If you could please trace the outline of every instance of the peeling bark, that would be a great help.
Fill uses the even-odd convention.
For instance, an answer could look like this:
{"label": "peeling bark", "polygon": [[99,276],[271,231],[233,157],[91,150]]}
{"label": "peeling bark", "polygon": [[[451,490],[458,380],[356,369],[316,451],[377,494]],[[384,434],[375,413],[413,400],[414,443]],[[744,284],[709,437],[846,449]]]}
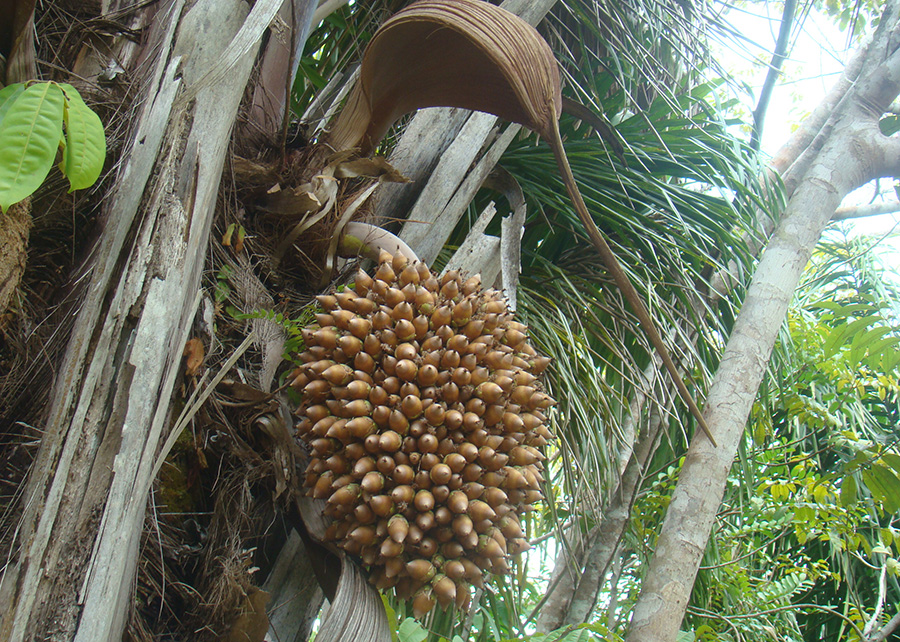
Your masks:
{"label": "peeling bark", "polygon": [[11,206],[6,213],[0,216],[0,330],[4,325],[2,319],[3,315],[9,308],[25,270],[26,262],[26,257],[29,235],[32,226],[31,209],[31,199],[29,198]]}
{"label": "peeling bark", "polygon": [[140,109],[103,212],[105,227],[91,263],[90,278],[64,361],[59,368],[44,437],[25,491],[25,510],[12,556],[0,582],[4,611],[0,615],[0,639],[119,640],[127,617],[149,489],[169,422],[170,402],[181,368],[182,351],[199,302],[199,288],[224,160],[235,118],[263,34],[282,0],[259,0],[251,7],[242,0],[199,0],[187,8],[183,0],[171,0],[157,8],[143,52],[151,52],[141,73]]}

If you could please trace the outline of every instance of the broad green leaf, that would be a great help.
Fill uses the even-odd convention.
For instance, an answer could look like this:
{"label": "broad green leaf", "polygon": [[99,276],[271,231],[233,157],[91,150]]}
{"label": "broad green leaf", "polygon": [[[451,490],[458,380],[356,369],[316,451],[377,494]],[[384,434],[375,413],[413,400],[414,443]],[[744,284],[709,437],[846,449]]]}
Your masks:
{"label": "broad green leaf", "polygon": [[834,355],[844,344],[847,338],[855,336],[857,332],[877,322],[882,320],[881,315],[869,315],[852,321],[844,325],[839,326],[832,331],[824,347],[824,353],[826,360]]}
{"label": "broad green leaf", "polygon": [[867,471],[863,471],[864,478],[873,496],[882,502],[886,511],[892,514],[900,509],[900,479],[887,467],[876,463]]}
{"label": "broad green leaf", "polygon": [[882,455],[882,460],[900,476],[900,455],[892,453],[886,453]]}
{"label": "broad green leaf", "polygon": [[7,86],[0,90],[0,122],[1,124],[6,113],[25,89],[25,85],[21,83],[16,83]]}
{"label": "broad green leaf", "polygon": [[22,200],[33,193],[42,183],[51,169],[62,135],[63,105],[63,95],[59,86],[53,83],[36,83],[25,89],[7,112],[0,126],[0,140],[4,141],[0,149],[0,210],[5,212],[9,206]]}
{"label": "broad green leaf", "polygon": [[856,503],[858,489],[856,481],[852,475],[848,475],[843,480],[841,484],[840,497],[840,504],[846,507]]}
{"label": "broad green leaf", "polygon": [[855,364],[860,362],[866,354],[875,355],[874,348],[878,341],[886,334],[892,331],[892,328],[882,325],[875,325],[877,326],[864,332],[861,332],[851,338],[851,348],[848,359],[851,364]]}
{"label": "broad green leaf", "polygon": [[85,103],[75,88],[67,84],[61,84],[66,99],[64,114],[66,147],[65,148],[64,171],[70,183],[70,191],[87,188],[94,184],[102,171],[106,152],[105,133],[99,117]]}
{"label": "broad green leaf", "polygon": [[398,638],[400,642],[423,642],[428,636],[427,632],[417,621],[412,618],[406,618],[400,625],[398,631]]}
{"label": "broad green leaf", "polygon": [[884,356],[894,357],[898,354],[897,345],[900,344],[900,337],[890,336],[874,342],[868,349],[868,355],[864,361],[868,365],[875,370],[879,369],[884,360]]}
{"label": "broad green leaf", "polygon": [[882,355],[881,366],[882,371],[887,372],[893,372],[900,363],[900,350],[890,353],[885,353]]}

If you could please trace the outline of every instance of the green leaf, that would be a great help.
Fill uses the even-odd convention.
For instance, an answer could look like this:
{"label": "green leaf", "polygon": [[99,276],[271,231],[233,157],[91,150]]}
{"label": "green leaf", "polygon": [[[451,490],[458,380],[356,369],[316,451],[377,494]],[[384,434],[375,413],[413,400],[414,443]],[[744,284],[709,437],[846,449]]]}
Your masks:
{"label": "green leaf", "polygon": [[7,112],[0,125],[0,140],[4,141],[0,149],[0,210],[5,211],[12,205],[31,195],[42,183],[51,169],[62,135],[63,105],[63,95],[59,86],[53,83],[36,83],[25,89]]}
{"label": "green leaf", "polygon": [[892,453],[886,453],[882,455],[882,460],[900,476],[900,455]]}
{"label": "green leaf", "polygon": [[893,514],[900,509],[900,479],[887,467],[876,463],[868,470],[863,472],[863,476],[870,491],[875,499],[881,501],[886,512]]}
{"label": "green leaf", "polygon": [[882,320],[880,315],[875,314],[866,316],[837,327],[831,333],[823,348],[825,357],[827,359],[834,355],[844,344],[848,337],[853,337],[864,328],[866,328],[875,323]]}
{"label": "green leaf", "polygon": [[67,84],[61,84],[66,99],[64,114],[66,145],[64,159],[64,172],[70,183],[70,191],[87,188],[94,184],[102,171],[106,150],[105,133],[100,119],[95,112],[88,107],[75,88]]}
{"label": "green leaf", "polygon": [[842,506],[848,507],[856,503],[858,489],[856,481],[852,475],[848,475],[843,480],[841,484],[840,497],[840,502]]}
{"label": "green leaf", "polygon": [[428,636],[427,632],[417,621],[412,618],[406,618],[400,625],[398,631],[398,638],[400,642],[423,642]]}
{"label": "green leaf", "polygon": [[0,121],[1,123],[6,113],[25,89],[25,85],[22,83],[16,83],[7,86],[0,90]]}
{"label": "green leaf", "polygon": [[396,612],[392,607],[388,598],[383,594],[380,595],[386,614],[388,621],[389,628],[391,632],[391,638],[392,642],[399,642],[397,633],[398,627],[398,620]]}
{"label": "green leaf", "polygon": [[858,364],[866,354],[872,355],[877,354],[875,348],[879,341],[886,334],[892,331],[892,328],[883,325],[879,325],[864,332],[859,333],[851,338],[851,349],[848,358],[850,364]]}

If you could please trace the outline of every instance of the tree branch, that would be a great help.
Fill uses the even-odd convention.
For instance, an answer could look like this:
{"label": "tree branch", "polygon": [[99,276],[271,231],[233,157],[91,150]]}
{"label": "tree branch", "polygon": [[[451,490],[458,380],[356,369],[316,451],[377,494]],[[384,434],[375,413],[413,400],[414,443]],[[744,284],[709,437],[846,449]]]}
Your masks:
{"label": "tree branch", "polygon": [[791,167],[809,147],[845,95],[853,85],[860,73],[871,43],[867,43],[855,51],[846,65],[839,79],[815,109],[801,124],[791,137],[776,154],[772,160],[772,167],[778,174],[785,175]]}
{"label": "tree branch", "polygon": [[832,223],[847,220],[870,217],[880,215],[900,212],[900,201],[889,201],[863,205],[851,206],[842,206],[837,208],[831,219]]}
{"label": "tree branch", "polygon": [[900,612],[896,613],[888,623],[877,632],[865,638],[865,642],[882,642],[896,630],[900,625]]}
{"label": "tree branch", "polygon": [[750,144],[751,149],[758,151],[766,114],[773,91],[785,59],[796,8],[796,0],[786,0],[782,17],[780,29],[775,48],[760,95],[756,108],[753,113],[754,124]]}

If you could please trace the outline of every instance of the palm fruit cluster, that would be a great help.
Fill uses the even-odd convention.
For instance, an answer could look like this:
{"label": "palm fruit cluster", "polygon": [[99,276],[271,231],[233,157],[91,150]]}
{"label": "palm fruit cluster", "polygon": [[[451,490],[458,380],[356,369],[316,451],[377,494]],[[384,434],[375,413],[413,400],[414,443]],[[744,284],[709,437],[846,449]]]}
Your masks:
{"label": "palm fruit cluster", "polygon": [[333,519],[325,537],[369,566],[371,580],[380,590],[393,587],[400,599],[410,599],[417,618],[439,605],[467,607],[470,585],[482,586],[484,573],[508,573],[508,557],[528,549],[519,518],[539,499],[543,455],[539,449],[551,436],[544,411],[554,404],[536,378],[549,362],[529,345],[525,326],[515,321],[499,291],[481,288],[479,276],[464,279],[453,270],[438,278],[424,265],[382,252],[374,278],[360,270],[353,289],[317,297],[322,310],[302,333],[306,346],[291,385],[302,394],[297,430],[311,453],[304,483],[311,497],[327,500],[325,513]]}

